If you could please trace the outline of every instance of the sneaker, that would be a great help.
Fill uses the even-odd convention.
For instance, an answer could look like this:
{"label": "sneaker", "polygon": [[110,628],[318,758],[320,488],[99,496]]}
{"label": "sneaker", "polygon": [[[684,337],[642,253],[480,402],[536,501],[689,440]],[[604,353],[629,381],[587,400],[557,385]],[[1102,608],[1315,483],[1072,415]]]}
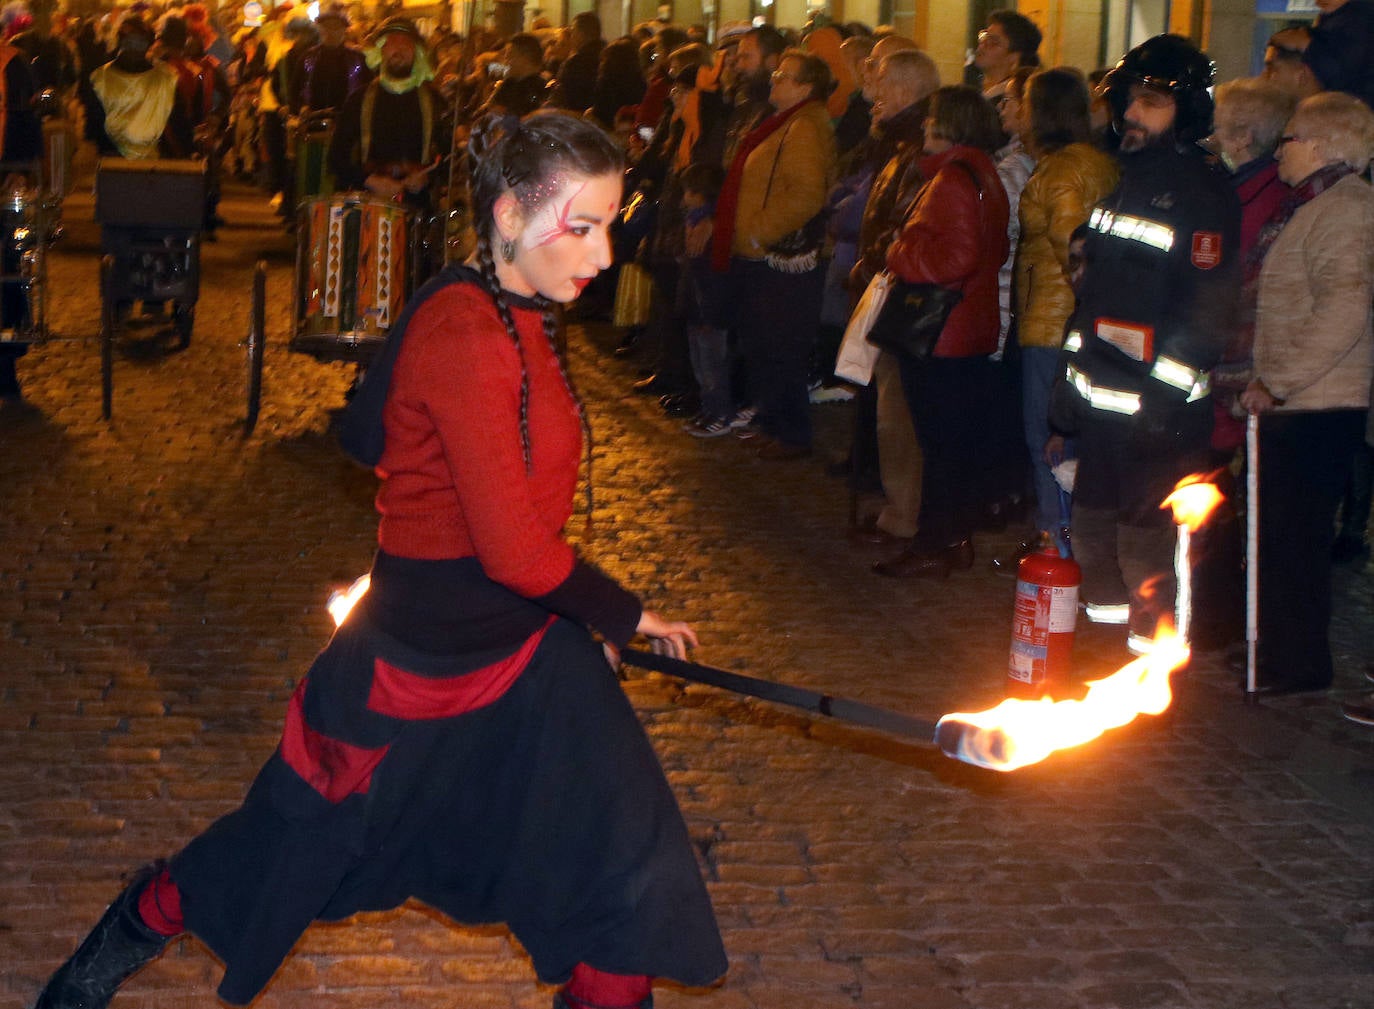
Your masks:
{"label": "sneaker", "polygon": [[731,433],[732,429],[728,421],[718,417],[704,417],[684,425],[684,430],[693,437],[700,438],[717,438]]}
{"label": "sneaker", "polygon": [[1366,695],[1362,700],[1355,702],[1349,702],[1342,704],[1341,708],[1343,716],[1350,721],[1369,726],[1374,726],[1374,695]]}
{"label": "sneaker", "polygon": [[845,402],[853,399],[855,394],[851,387],[841,384],[829,386],[821,385],[809,391],[809,402],[813,404],[819,404],[835,402]]}
{"label": "sneaker", "polygon": [[757,407],[750,406],[739,409],[729,421],[729,427],[737,429],[749,428],[753,423],[758,413]]}

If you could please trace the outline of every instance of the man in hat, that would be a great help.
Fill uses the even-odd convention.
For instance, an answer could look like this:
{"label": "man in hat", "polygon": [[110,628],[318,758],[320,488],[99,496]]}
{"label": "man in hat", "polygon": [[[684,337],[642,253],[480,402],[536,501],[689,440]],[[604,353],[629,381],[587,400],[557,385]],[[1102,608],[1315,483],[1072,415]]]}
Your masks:
{"label": "man in hat", "polygon": [[342,7],[334,5],[320,12],[316,19],[320,35],[320,43],[307,51],[304,57],[304,83],[301,96],[303,107],[313,110],[336,109],[342,107],[348,95],[366,83],[371,77],[363,52],[345,43],[349,21]]}
{"label": "man in hat", "polygon": [[419,32],[410,20],[395,16],[383,23],[374,35],[366,57],[368,65],[380,73],[375,80],[353,92],[344,103],[329,151],[329,164],[340,189],[365,189],[377,197],[423,207],[430,174],[438,163],[441,141],[446,137],[442,102],[428,82],[433,77]]}
{"label": "man in hat", "polygon": [[91,72],[90,79],[95,102],[86,111],[99,125],[98,146],[101,154],[134,159],[149,159],[158,157],[160,143],[175,104],[177,81],[176,73],[164,64],[151,62],[148,55],[156,36],[151,26],[139,16],[129,15],[122,20],[117,31],[116,57]]}

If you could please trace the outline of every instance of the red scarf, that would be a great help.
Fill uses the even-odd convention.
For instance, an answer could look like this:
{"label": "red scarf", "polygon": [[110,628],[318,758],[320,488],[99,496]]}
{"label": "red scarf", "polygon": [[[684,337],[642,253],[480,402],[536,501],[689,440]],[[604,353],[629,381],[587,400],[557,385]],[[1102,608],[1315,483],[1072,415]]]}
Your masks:
{"label": "red scarf", "polygon": [[711,264],[714,272],[724,272],[728,269],[736,224],[738,205],[745,165],[750,154],[813,99],[808,99],[766,118],[743,139],[731,164],[717,200],[714,230],[712,240]]}

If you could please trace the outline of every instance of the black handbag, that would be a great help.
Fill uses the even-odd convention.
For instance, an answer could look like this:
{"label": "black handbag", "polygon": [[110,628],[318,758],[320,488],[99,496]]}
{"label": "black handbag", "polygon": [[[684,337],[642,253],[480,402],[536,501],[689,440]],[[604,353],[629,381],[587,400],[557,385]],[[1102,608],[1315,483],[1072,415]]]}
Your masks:
{"label": "black handbag", "polygon": [[[902,357],[919,360],[931,357],[950,314],[963,298],[962,290],[927,282],[907,282],[893,278],[888,294],[877,319],[867,334],[868,341],[886,351]],[[966,161],[954,161],[970,174],[978,191],[980,221],[982,212],[982,188],[976,175]]]}
{"label": "black handbag", "polygon": [[931,356],[950,314],[963,297],[962,291],[930,283],[915,283],[893,281],[878,318],[867,335],[868,341],[887,352],[913,359],[924,359]]}

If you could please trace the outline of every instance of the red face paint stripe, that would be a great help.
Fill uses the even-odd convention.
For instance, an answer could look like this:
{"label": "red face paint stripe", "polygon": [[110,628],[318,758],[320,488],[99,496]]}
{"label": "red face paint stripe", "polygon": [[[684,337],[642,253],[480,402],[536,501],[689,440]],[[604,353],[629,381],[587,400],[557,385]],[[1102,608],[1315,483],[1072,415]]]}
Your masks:
{"label": "red face paint stripe", "polygon": [[569,220],[571,209],[571,204],[588,184],[584,182],[568,199],[561,209],[554,227],[542,233],[533,248],[540,248],[549,244],[571,231]]}

